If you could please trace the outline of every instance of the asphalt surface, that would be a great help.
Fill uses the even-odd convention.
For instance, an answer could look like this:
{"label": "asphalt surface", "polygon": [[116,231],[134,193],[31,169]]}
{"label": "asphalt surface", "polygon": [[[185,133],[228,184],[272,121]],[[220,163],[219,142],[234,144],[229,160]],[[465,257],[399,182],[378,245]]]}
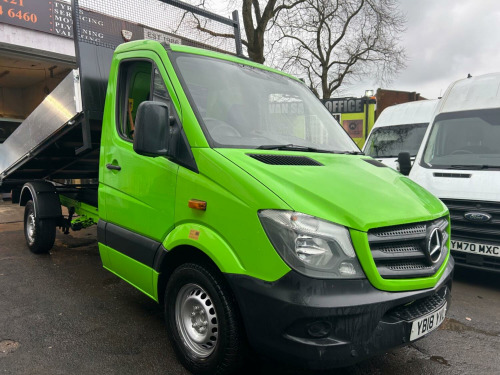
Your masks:
{"label": "asphalt surface", "polygon": [[[165,332],[161,308],[153,301],[117,277],[102,268],[96,241],[96,230],[92,228],[68,235],[58,234],[54,248],[49,255],[37,256],[29,252],[25,244],[22,226],[23,209],[5,202],[0,204],[0,374],[189,374],[176,359]],[[410,345],[373,358],[354,366],[321,374],[500,374],[500,275],[458,269],[454,280],[452,305],[442,326],[426,337]],[[283,375],[310,374],[311,372],[290,368],[267,359],[254,358],[243,374],[264,374]]]}

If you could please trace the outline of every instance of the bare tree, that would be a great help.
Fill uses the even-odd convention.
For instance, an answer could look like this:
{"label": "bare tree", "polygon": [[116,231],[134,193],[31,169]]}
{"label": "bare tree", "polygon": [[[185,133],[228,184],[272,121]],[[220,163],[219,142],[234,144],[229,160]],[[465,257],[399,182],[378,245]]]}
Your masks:
{"label": "bare tree", "polygon": [[275,42],[280,52],[283,69],[299,75],[306,75],[310,87],[318,97],[329,98],[341,85],[367,74],[378,77],[382,82],[387,82],[405,66],[406,56],[404,48],[399,45],[399,36],[405,29],[406,18],[399,9],[396,0],[305,0],[303,3],[282,13],[273,21],[281,34]]}
{"label": "bare tree", "polygon": [[[246,47],[249,58],[253,61],[260,63],[264,63],[265,59],[265,37],[274,20],[281,12],[290,10],[307,0],[236,0],[228,2],[227,8],[232,8],[241,6],[241,16],[244,35],[241,43]],[[214,37],[223,37],[230,38],[234,36],[220,33],[208,30],[197,18],[198,23],[197,28],[209,34]],[[213,4],[205,0],[198,0],[191,3],[209,9],[213,8]]]}
{"label": "bare tree", "polygon": [[243,0],[242,7],[242,19],[247,41],[246,45],[248,53],[250,59],[256,62],[264,63],[265,59],[264,55],[265,41],[265,35],[272,21],[283,11],[291,10],[307,0],[270,0],[266,1],[252,0]]}

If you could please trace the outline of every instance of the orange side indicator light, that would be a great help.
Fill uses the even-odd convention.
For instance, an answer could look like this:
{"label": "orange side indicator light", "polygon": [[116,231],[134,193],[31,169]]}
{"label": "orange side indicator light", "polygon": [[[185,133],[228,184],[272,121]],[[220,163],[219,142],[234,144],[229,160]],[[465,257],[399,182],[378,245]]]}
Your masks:
{"label": "orange side indicator light", "polygon": [[207,202],[205,201],[198,200],[194,199],[190,199],[188,203],[188,207],[194,209],[205,211],[206,211],[207,206]]}

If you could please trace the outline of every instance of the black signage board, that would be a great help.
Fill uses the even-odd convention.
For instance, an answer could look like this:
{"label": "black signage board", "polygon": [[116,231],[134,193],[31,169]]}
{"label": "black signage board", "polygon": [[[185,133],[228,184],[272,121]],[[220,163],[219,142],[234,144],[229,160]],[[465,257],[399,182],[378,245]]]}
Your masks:
{"label": "black signage board", "polygon": [[[73,39],[73,20],[71,3],[57,0],[0,0],[0,23],[4,23]],[[109,48],[113,48],[126,41],[144,39],[151,39],[169,43],[182,43],[181,38],[159,31],[145,28],[139,25],[80,8],[79,13],[81,37],[91,43],[95,43]]]}
{"label": "black signage board", "polygon": [[328,99],[321,100],[330,113],[336,114],[337,113],[359,113],[364,111],[364,105],[366,101],[365,98],[332,98]]}
{"label": "black signage board", "polygon": [[[71,15],[71,6],[67,3],[55,0],[0,0],[0,23],[8,24],[62,36],[71,37],[71,27],[72,22]],[[70,33],[66,34],[69,30]]]}
{"label": "black signage board", "polygon": [[[144,28],[138,25],[101,14],[80,8],[79,11],[80,29],[80,39],[109,48],[113,48],[126,41],[144,39]],[[57,35],[70,38],[73,38],[73,25],[72,8],[71,4],[58,1],[54,1],[53,10],[54,27],[50,32]]]}
{"label": "black signage board", "polygon": [[73,38],[73,22],[71,10],[71,4],[59,1],[49,1],[52,2],[52,8],[53,28],[51,28],[50,32],[62,37]]}

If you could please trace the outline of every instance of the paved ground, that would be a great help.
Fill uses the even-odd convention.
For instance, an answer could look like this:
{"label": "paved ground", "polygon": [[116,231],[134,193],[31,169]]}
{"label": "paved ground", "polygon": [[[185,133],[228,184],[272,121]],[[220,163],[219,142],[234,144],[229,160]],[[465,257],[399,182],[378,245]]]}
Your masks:
{"label": "paved ground", "polygon": [[[50,255],[38,256],[31,254],[25,245],[22,228],[22,211],[9,203],[0,203],[0,373],[11,374],[188,374],[176,360],[165,333],[161,310],[156,303],[102,268],[96,244],[95,228],[67,236],[58,233],[56,244]],[[431,335],[409,346],[372,359],[355,366],[325,374],[500,374],[500,275],[458,270],[454,284],[452,306],[442,327]],[[288,368],[257,358],[247,370],[248,374],[297,375],[305,372]]]}

